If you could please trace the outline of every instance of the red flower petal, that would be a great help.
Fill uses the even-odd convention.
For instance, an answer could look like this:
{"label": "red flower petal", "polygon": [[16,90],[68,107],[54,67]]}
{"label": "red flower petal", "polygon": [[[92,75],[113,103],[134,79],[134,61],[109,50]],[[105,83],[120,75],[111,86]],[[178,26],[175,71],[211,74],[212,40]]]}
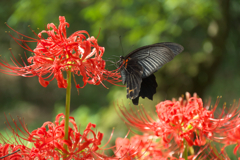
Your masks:
{"label": "red flower petal", "polygon": [[47,87],[49,83],[50,82],[46,81],[41,77],[39,77],[39,82],[43,87]]}

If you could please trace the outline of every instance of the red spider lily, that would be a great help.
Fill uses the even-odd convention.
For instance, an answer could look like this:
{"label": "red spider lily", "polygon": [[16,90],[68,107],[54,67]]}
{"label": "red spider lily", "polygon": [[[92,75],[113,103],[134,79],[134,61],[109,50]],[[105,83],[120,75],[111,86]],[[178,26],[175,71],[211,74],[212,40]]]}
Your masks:
{"label": "red spider lily", "polygon": [[218,118],[214,118],[214,114],[219,102],[219,98],[214,107],[210,110],[208,110],[210,102],[204,107],[201,98],[197,98],[197,96],[190,97],[190,93],[187,93],[187,101],[184,101],[181,97],[178,102],[175,100],[171,101],[167,100],[159,103],[156,107],[158,118],[155,120],[146,112],[144,108],[137,108],[137,114],[132,107],[129,112],[124,106],[118,106],[120,111],[123,116],[122,118],[126,123],[129,126],[140,131],[150,133],[162,138],[166,145],[176,143],[180,149],[184,150],[184,141],[186,141],[189,146],[195,145],[197,146],[201,146],[205,145],[207,140],[212,140],[221,141],[222,137],[222,133],[229,131],[240,122],[236,121],[238,117],[239,113],[237,110],[238,106],[233,105],[232,107],[233,109],[226,114],[224,108],[222,112]]}
{"label": "red spider lily", "polygon": [[[118,157],[124,157],[120,160],[133,160],[131,159],[143,160],[147,159],[148,160],[185,160],[185,158],[179,158],[173,157],[176,147],[174,148],[175,147],[164,148],[161,142],[161,139],[155,136],[152,136],[148,134],[144,134],[143,136],[137,135],[134,136],[129,139],[125,138],[117,138],[115,144],[116,142],[116,148],[115,155]],[[192,159],[197,156],[193,155],[190,155],[189,157],[188,155],[188,160],[194,160]]]}
{"label": "red spider lily", "polygon": [[[0,144],[0,159],[4,158],[4,160],[24,160],[24,158],[22,156],[29,152],[28,147],[27,149],[24,145],[20,145],[6,144],[4,145]],[[17,152],[22,151],[22,153],[20,154]]]}
{"label": "red spider lily", "polygon": [[153,141],[149,135],[146,134],[143,136],[136,135],[130,138],[130,140],[126,138],[117,138],[116,141],[116,148],[115,155],[118,157],[124,157],[123,160],[139,159],[140,160],[147,159],[151,160],[156,159],[165,159],[162,152],[159,144]]}
{"label": "red spider lily", "polygon": [[240,125],[236,125],[232,130],[225,132],[224,133],[225,136],[222,136],[227,138],[224,138],[225,145],[222,149],[223,152],[225,148],[226,147],[228,147],[226,146],[234,144],[236,145],[233,151],[233,152],[236,156],[237,152],[240,153],[239,151],[240,147]]}
{"label": "red spider lily", "polygon": [[[102,58],[104,51],[104,47],[100,47],[97,42],[97,39],[89,36],[88,32],[84,30],[78,31],[67,37],[66,28],[70,25],[65,21],[65,17],[59,16],[60,23],[58,29],[53,23],[47,24],[47,30],[44,30],[37,34],[35,32],[36,38],[32,38],[24,35],[14,30],[18,35],[28,39],[29,40],[25,40],[20,38],[12,37],[22,48],[33,53],[33,55],[27,59],[28,63],[27,65],[23,60],[23,65],[20,64],[14,56],[13,57],[12,61],[14,65],[10,65],[6,60],[0,59],[0,65],[5,69],[0,69],[0,71],[6,74],[13,75],[28,77],[38,76],[40,84],[45,88],[54,78],[57,80],[59,88],[66,88],[67,84],[66,80],[63,75],[63,71],[70,71],[77,76],[81,76],[84,83],[82,87],[75,81],[76,87],[80,88],[84,87],[87,83],[97,85],[102,84],[103,81],[107,81],[113,84],[119,82],[120,74],[115,71],[109,71],[105,69],[106,63]],[[26,43],[29,42],[38,42],[36,47],[33,51]],[[47,38],[43,38],[43,34],[47,34]]]}
{"label": "red spider lily", "polygon": [[193,160],[196,160],[194,159],[199,160],[197,159],[202,160],[208,159],[215,160],[230,160],[230,159],[225,151],[219,153],[217,149],[217,147],[215,147],[215,146],[211,144],[207,144],[207,145],[204,146],[206,147],[201,148],[197,154],[195,156],[194,154]]}
{"label": "red spider lily", "polygon": [[[56,160],[63,158],[66,159],[74,159],[78,160],[93,159],[107,159],[107,158],[103,153],[98,152],[103,149],[99,147],[103,137],[103,133],[98,132],[97,135],[92,129],[97,125],[89,123],[82,135],[78,130],[78,128],[72,116],[69,121],[73,127],[69,127],[68,134],[68,140],[64,140],[64,134],[65,136],[64,127],[65,120],[63,114],[58,114],[56,117],[55,123],[51,122],[46,122],[39,128],[31,132],[28,131],[25,125],[23,120],[20,121],[22,125],[23,129],[20,129],[17,125],[15,121],[14,122],[16,128],[11,127],[8,122],[8,127],[13,134],[14,142],[1,136],[0,140],[3,142],[0,146],[0,157],[8,154],[20,149],[20,151],[7,157],[8,159],[12,159],[17,157],[21,157],[27,159],[33,159],[37,158],[41,160],[54,158]],[[32,149],[26,146],[24,141],[33,144]],[[64,148],[64,144],[68,147]],[[114,159],[112,158],[108,158],[108,159]]]}

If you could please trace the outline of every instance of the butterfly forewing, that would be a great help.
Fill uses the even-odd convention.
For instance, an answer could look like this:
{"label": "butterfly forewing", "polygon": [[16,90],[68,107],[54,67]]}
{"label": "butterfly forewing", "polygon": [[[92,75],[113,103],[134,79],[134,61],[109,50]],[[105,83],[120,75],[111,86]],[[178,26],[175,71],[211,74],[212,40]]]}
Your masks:
{"label": "butterfly forewing", "polygon": [[139,64],[143,67],[143,73],[142,78],[148,77],[149,76],[153,73],[155,72],[165,64],[172,60],[174,57],[174,53],[166,46],[162,44],[155,44],[153,45],[142,47],[136,50],[129,54],[131,58],[136,59],[137,59]]}
{"label": "butterfly forewing", "polygon": [[183,46],[180,45],[175,43],[169,42],[164,42],[160,43],[157,44],[161,44],[167,46],[170,50],[171,48],[171,50],[174,54],[174,56],[178,55],[180,53],[184,50]]}

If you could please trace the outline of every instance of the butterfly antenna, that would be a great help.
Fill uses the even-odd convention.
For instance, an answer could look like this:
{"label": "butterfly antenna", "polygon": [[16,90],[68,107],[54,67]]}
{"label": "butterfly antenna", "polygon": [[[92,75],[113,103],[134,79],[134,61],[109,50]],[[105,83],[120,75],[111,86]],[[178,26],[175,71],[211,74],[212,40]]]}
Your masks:
{"label": "butterfly antenna", "polygon": [[120,43],[122,50],[122,51],[124,57],[124,52],[121,39],[121,35],[120,37],[119,35]]}
{"label": "butterfly antenna", "polygon": [[135,48],[135,45],[131,45],[131,50],[134,46]]}

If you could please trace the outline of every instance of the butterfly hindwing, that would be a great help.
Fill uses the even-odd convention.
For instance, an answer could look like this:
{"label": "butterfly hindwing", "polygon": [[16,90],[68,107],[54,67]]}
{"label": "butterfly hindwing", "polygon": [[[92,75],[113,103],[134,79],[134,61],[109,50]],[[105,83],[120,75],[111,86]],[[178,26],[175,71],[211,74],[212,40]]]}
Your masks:
{"label": "butterfly hindwing", "polygon": [[154,75],[153,73],[152,75],[148,76],[150,77],[144,78],[142,80],[140,91],[138,97],[137,96],[134,100],[133,98],[132,101],[134,105],[138,105],[139,97],[141,96],[143,98],[147,97],[148,99],[153,100],[153,96],[156,92],[156,89],[158,85],[157,86],[156,77]]}
{"label": "butterfly hindwing", "polygon": [[136,98],[138,95],[140,91],[142,80],[142,72],[143,74],[142,68],[137,62],[137,61],[130,58],[129,58],[127,62],[122,67],[120,73],[121,71],[121,75],[123,84],[126,84],[127,90],[127,98],[132,99]]}
{"label": "butterfly hindwing", "polygon": [[156,89],[158,85],[157,86],[156,78],[154,74],[150,75],[149,77],[145,78],[142,79],[141,88],[140,93],[139,91],[139,96],[141,96],[143,98],[147,97],[148,98],[151,100],[153,99],[153,95],[156,93]]}

